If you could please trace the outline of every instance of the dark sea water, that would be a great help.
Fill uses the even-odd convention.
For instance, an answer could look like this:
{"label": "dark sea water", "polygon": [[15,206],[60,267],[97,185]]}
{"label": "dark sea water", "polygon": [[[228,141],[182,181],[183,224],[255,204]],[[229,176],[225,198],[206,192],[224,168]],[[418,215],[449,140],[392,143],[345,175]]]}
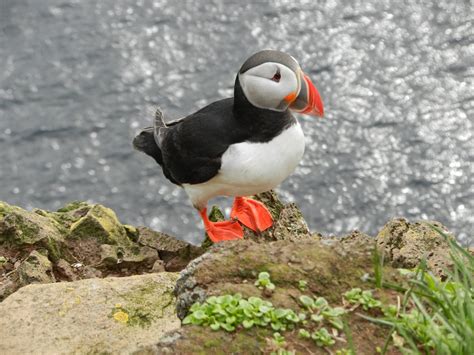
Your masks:
{"label": "dark sea water", "polygon": [[[434,219],[443,223],[466,243],[474,244],[474,8],[471,1],[451,0],[429,1],[261,1],[69,0],[0,0],[0,199],[23,207],[55,209],[72,200],[89,200],[111,206],[125,223],[147,225],[194,242],[202,236],[201,224],[183,191],[166,181],[153,161],[132,149],[131,140],[139,129],[151,123],[155,105],[159,104],[169,119],[183,116],[215,100],[232,95],[235,73],[247,56],[263,48],[280,49],[292,54],[314,81],[324,99],[326,116],[323,120],[300,117],[306,135],[307,147],[304,159],[296,171],[279,189],[285,199],[299,204],[312,230],[339,235],[356,228],[373,235],[392,217],[404,216],[410,219]],[[228,207],[228,201],[217,200]]]}

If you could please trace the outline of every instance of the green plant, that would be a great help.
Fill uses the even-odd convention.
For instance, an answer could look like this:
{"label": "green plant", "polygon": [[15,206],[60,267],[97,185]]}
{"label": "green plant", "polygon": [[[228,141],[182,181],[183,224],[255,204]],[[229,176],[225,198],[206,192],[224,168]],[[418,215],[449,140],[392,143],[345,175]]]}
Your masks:
{"label": "green plant", "polygon": [[256,286],[261,289],[265,288],[265,289],[273,291],[275,289],[275,285],[271,282],[270,278],[270,274],[267,272],[260,272],[258,276],[258,278],[255,282],[255,286]]}
{"label": "green plant", "polygon": [[351,303],[361,305],[365,311],[366,310],[373,308],[381,307],[382,303],[374,298],[370,290],[365,290],[363,291],[359,288],[354,288],[344,293],[344,298]]}
{"label": "green plant", "polygon": [[311,337],[315,342],[318,346],[328,346],[332,345],[336,342],[335,341],[331,335],[327,330],[327,329],[323,327],[318,330],[313,332],[311,335]]}
{"label": "green plant", "polygon": [[279,346],[284,346],[285,344],[285,338],[280,333],[276,332],[274,333],[273,334],[273,338],[275,343]]}
{"label": "green plant", "polygon": [[298,335],[300,338],[307,339],[311,338],[311,335],[309,331],[305,329],[301,328],[303,329],[299,329]]}
{"label": "green plant", "polygon": [[239,326],[248,329],[256,326],[260,326],[264,327],[269,326],[276,331],[292,329],[300,320],[297,314],[291,309],[277,308],[273,307],[272,303],[257,297],[252,297],[245,299],[239,294],[233,295],[211,296],[203,303],[195,303],[190,309],[190,313],[183,319],[183,324],[188,324],[208,326],[215,330],[223,329],[230,332],[235,330]]}
{"label": "green plant", "polygon": [[318,323],[325,319],[332,325],[341,331],[343,328],[343,322],[341,318],[346,312],[345,308],[339,307],[331,307],[325,298],[321,297],[313,298],[305,295],[301,295],[299,299],[302,305],[306,308],[311,312],[311,320]]}
{"label": "green plant", "polygon": [[298,287],[300,291],[305,291],[307,288],[307,283],[308,285],[307,281],[303,280],[299,280],[298,283]]}

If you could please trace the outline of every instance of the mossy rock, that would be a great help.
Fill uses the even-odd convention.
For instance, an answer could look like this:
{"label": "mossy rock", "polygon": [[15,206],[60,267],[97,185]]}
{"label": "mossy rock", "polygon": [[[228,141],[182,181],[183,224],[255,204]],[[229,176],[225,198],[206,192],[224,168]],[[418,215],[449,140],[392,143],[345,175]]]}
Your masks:
{"label": "mossy rock", "polygon": [[83,238],[88,238],[92,236],[98,240],[101,244],[113,244],[125,246],[128,245],[132,246],[132,241],[128,238],[126,229],[124,227],[119,221],[114,211],[101,205],[97,204],[88,210],[85,216],[82,217],[75,222],[70,227],[70,238],[80,239]]}
{"label": "mossy rock", "polygon": [[[254,296],[263,298],[271,302],[274,307],[289,308],[297,313],[305,311],[298,298],[303,295],[323,296],[332,306],[343,306],[342,295],[347,291],[355,287],[366,289],[374,289],[374,284],[363,280],[374,272],[375,239],[361,233],[355,232],[347,236],[324,243],[316,238],[296,242],[291,240],[257,243],[251,240],[244,240],[220,243],[213,246],[206,254],[195,260],[182,272],[176,287],[178,317],[182,318],[188,314],[188,307],[197,302],[203,302],[207,297],[240,293],[244,299]],[[241,353],[251,354],[270,353],[278,350],[273,340],[273,331],[270,327],[264,328],[255,327],[248,330],[238,327],[235,332],[213,331],[208,327],[185,326],[180,331],[170,335],[171,341],[164,340],[156,345],[152,353],[192,353],[215,354]],[[377,346],[383,347],[385,339],[389,334],[389,329],[382,328],[351,313],[346,320],[353,331],[355,348],[361,353],[373,353]],[[327,350],[316,346],[313,341],[299,338],[297,331],[288,331],[284,334],[288,349],[300,353],[326,354]],[[262,271],[268,272],[275,287],[273,291],[258,288],[254,283]],[[384,280],[390,282],[401,282],[402,278],[395,269],[387,265],[384,269]],[[396,304],[396,294],[390,290],[376,290],[376,297]],[[348,345],[342,341],[330,348],[331,353]],[[301,291],[299,283],[300,279],[306,281],[306,288]],[[194,351],[198,343],[200,351]]]}
{"label": "mossy rock", "polygon": [[66,231],[60,223],[44,215],[27,211],[19,207],[9,205],[0,201],[0,245],[9,249],[13,250],[29,252],[33,246],[47,249],[52,260],[57,260],[61,257],[63,244],[66,237]]}
{"label": "mossy rock", "polygon": [[298,289],[298,280],[304,280],[308,281],[308,289],[314,293],[324,297],[329,301],[339,301],[343,292],[360,284],[361,277],[373,269],[373,253],[375,242],[373,238],[371,243],[365,244],[363,249],[351,249],[338,244],[331,246],[324,245],[317,240],[310,240],[297,243],[290,241],[280,241],[268,243],[256,243],[250,240],[226,242],[220,243],[211,248],[209,252],[194,261],[185,269],[177,283],[178,315],[181,318],[185,316],[190,306],[196,301],[203,301],[205,297],[230,292],[238,291],[245,297],[254,295],[260,292],[253,284],[259,272],[266,271],[270,273],[273,282],[277,287],[278,292],[273,294],[275,305],[281,307],[290,307],[295,305],[294,291]]}
{"label": "mossy rock", "polygon": [[52,264],[46,255],[42,254],[35,249],[20,265],[17,270],[19,277],[20,285],[27,285],[33,283],[50,283],[55,282],[55,280],[52,268]]}
{"label": "mossy rock", "polygon": [[32,245],[46,238],[53,239],[59,241],[64,240],[64,234],[59,223],[53,221],[46,217],[36,213],[27,211],[19,207],[9,205],[3,202],[0,202],[0,242],[8,242],[17,245]]}

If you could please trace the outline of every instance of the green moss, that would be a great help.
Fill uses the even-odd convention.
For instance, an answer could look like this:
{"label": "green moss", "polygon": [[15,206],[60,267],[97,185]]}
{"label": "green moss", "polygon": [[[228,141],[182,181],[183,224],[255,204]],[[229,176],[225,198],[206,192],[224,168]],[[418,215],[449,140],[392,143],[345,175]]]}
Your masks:
{"label": "green moss", "polygon": [[56,262],[60,259],[62,258],[62,248],[59,242],[56,240],[52,238],[46,238],[45,241],[44,246],[48,251],[49,258],[54,262]]}
{"label": "green moss", "polygon": [[74,201],[67,204],[67,205],[57,210],[57,212],[59,212],[63,213],[73,211],[81,208],[90,207],[90,206],[87,202],[79,201]]}
{"label": "green moss", "polygon": [[116,244],[125,246],[129,246],[133,244],[131,240],[127,236],[126,230],[120,223],[112,210],[101,205],[94,205],[87,213],[86,215],[75,222],[70,227],[70,236],[77,239],[92,237],[97,238],[101,243],[108,244]]}
{"label": "green moss", "polygon": [[9,230],[12,232],[6,234],[6,238],[12,238],[15,244],[33,244],[37,241],[37,237],[39,233],[40,227],[36,224],[32,223],[21,214],[11,212],[7,217],[9,226],[10,225],[15,227]]}
{"label": "green moss", "polygon": [[215,339],[209,339],[205,341],[203,345],[204,345],[205,348],[209,348],[218,347],[222,344],[221,343],[220,339]]}
{"label": "green moss", "polygon": [[171,289],[162,293],[162,286],[156,282],[152,282],[152,283],[139,287],[123,295],[123,299],[127,301],[123,306],[115,307],[112,312],[113,314],[120,310],[128,314],[129,319],[127,324],[130,326],[136,326],[147,327],[151,325],[154,320],[164,317],[165,308],[174,308],[174,297]]}
{"label": "green moss", "polygon": [[139,237],[139,233],[138,229],[133,226],[129,225],[123,225],[124,228],[129,239],[135,242],[137,242]]}
{"label": "green moss", "polygon": [[12,206],[9,205],[1,201],[0,202],[0,217],[4,217],[8,214],[12,212]]}

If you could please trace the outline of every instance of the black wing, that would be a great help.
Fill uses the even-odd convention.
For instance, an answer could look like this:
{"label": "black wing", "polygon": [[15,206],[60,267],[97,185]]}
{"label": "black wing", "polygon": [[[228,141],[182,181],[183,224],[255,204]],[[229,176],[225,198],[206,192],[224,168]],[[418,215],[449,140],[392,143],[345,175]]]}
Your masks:
{"label": "black wing", "polygon": [[235,119],[233,112],[233,98],[218,101],[207,106],[193,114],[175,122],[170,127],[167,122],[166,127],[160,127],[157,133],[157,142],[162,154],[163,168],[167,170],[172,178],[180,184],[186,183],[193,184],[203,183],[216,175],[221,167],[221,157],[231,144],[244,140],[245,133]]}

